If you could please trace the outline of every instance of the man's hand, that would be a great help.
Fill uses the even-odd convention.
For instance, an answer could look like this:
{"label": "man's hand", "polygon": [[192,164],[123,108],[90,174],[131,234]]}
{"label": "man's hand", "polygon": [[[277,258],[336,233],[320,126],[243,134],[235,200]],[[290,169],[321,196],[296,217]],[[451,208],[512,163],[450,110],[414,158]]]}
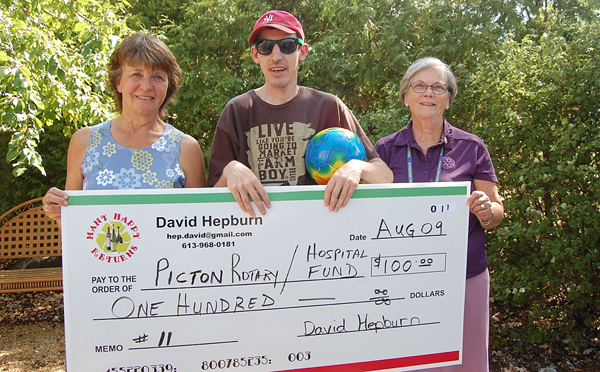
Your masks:
{"label": "man's hand", "polygon": [[271,208],[270,200],[266,191],[254,173],[247,167],[243,164],[237,161],[231,161],[223,170],[222,176],[214,186],[221,187],[227,186],[240,207],[245,212],[254,217],[256,216],[251,204],[252,199],[262,215],[266,214],[266,208]]}
{"label": "man's hand", "polygon": [[353,159],[341,166],[333,175],[327,184],[324,194],[324,203],[325,207],[329,207],[329,211],[339,211],[339,209],[346,206],[361,180],[363,170],[367,163],[363,161]]}
{"label": "man's hand", "polygon": [[346,206],[361,180],[366,183],[389,183],[393,182],[393,173],[381,159],[376,158],[369,161],[364,161],[353,159],[344,164],[335,172],[325,188],[324,201],[325,207],[329,207],[329,211],[339,211],[339,209]]}

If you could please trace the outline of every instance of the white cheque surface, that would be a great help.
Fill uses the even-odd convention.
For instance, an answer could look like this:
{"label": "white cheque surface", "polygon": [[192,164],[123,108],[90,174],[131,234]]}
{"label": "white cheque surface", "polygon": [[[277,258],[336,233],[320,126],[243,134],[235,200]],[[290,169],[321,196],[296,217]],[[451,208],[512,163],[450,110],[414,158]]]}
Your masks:
{"label": "white cheque surface", "polygon": [[252,218],[242,212],[226,189],[203,189],[166,191],[70,192],[70,206],[62,209],[66,345],[67,368],[71,372],[85,371],[128,372],[268,371],[298,370],[315,371],[337,371],[410,370],[461,363],[466,262],[469,182],[457,183],[374,185],[360,185],[347,207],[334,214],[323,207],[323,186],[267,187],[273,205],[266,215]]}

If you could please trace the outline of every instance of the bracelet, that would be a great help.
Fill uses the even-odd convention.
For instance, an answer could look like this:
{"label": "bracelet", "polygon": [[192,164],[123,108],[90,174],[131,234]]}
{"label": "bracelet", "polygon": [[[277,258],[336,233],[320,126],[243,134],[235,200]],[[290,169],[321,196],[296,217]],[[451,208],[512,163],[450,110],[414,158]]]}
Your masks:
{"label": "bracelet", "polygon": [[486,226],[491,224],[493,220],[494,216],[494,211],[492,208],[491,213],[491,214],[488,220],[486,221],[482,221],[482,220],[478,218],[479,221],[481,225]]}

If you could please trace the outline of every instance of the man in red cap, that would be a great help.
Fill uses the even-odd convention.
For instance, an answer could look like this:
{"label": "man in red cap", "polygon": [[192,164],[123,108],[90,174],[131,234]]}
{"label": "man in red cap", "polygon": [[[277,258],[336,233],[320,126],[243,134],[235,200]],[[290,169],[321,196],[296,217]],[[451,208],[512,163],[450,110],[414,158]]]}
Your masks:
{"label": "man in red cap", "polygon": [[219,119],[213,140],[209,163],[208,182],[210,186],[223,187],[227,186],[243,211],[256,216],[251,204],[252,200],[262,215],[271,204],[263,185],[299,185],[316,184],[306,170],[304,160],[305,151],[309,141],[315,134],[328,127],[342,127],[357,133],[367,150],[367,161],[351,160],[338,169],[328,183],[325,190],[324,205],[334,212],[346,205],[361,179],[367,183],[392,183],[392,173],[380,159],[355,117],[342,101],[334,95],[298,85],[298,70],[300,62],[307,57],[309,46],[306,42],[303,27],[293,15],[284,11],[270,10],[257,20],[248,41],[254,62],[260,65],[265,81],[262,86],[233,98],[225,107]]}

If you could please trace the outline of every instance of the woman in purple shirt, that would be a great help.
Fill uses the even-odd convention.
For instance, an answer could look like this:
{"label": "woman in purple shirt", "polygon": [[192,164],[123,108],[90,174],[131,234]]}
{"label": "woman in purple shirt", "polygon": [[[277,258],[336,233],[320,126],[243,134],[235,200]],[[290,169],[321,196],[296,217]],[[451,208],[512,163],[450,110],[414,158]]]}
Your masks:
{"label": "woman in purple shirt", "polygon": [[394,173],[394,182],[429,182],[470,181],[472,193],[467,201],[470,209],[468,244],[462,365],[432,369],[431,371],[447,371],[484,372],[489,371],[489,275],[485,245],[485,231],[499,225],[504,218],[504,208],[496,186],[498,181],[488,150],[480,138],[450,125],[443,116],[457,93],[457,83],[454,75],[445,63],[436,58],[428,57],[417,61],[410,66],[401,82],[401,98],[411,113],[411,119],[406,127],[395,133],[379,140],[375,147],[381,158]]}

